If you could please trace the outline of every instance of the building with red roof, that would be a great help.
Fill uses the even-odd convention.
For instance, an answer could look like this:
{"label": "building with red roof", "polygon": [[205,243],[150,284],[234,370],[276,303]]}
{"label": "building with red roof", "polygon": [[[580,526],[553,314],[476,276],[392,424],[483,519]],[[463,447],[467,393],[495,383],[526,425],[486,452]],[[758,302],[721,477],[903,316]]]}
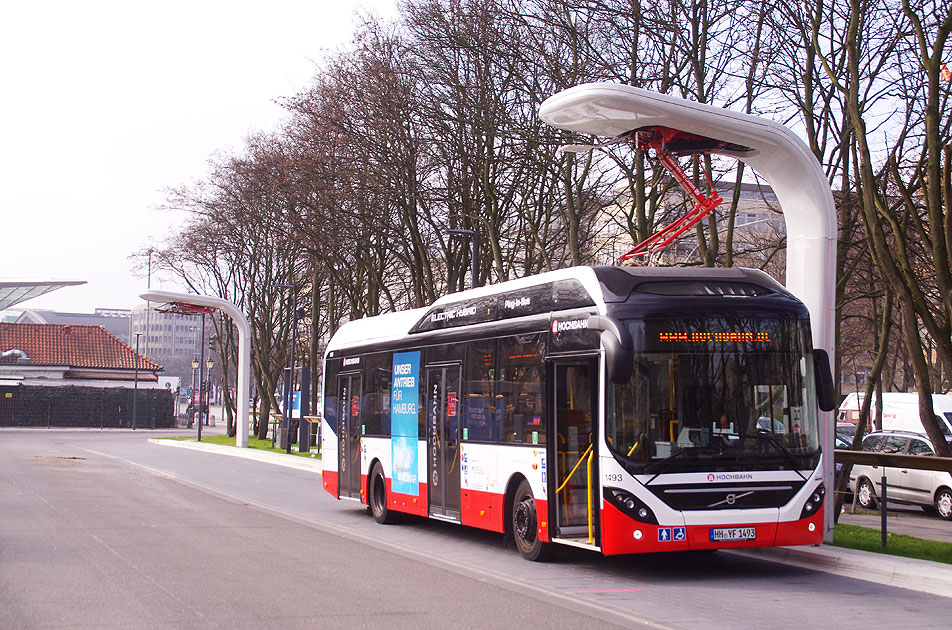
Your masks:
{"label": "building with red roof", "polygon": [[0,323],[0,350],[5,356],[0,359],[0,379],[20,378],[24,383],[42,380],[48,385],[81,384],[87,386],[115,386],[116,381],[134,381],[138,366],[138,381],[148,388],[148,383],[155,383],[163,367],[139,354],[100,326],[16,323]]}
{"label": "building with red roof", "polygon": [[[159,381],[162,366],[142,356],[100,326],[20,323],[0,323],[0,424],[41,425],[44,406],[47,426],[132,426],[132,419],[129,415],[133,389],[140,390],[139,398],[150,400],[148,390],[165,390]],[[150,414],[154,407],[149,403],[144,413]],[[61,416],[73,419],[61,422]],[[112,418],[107,425],[103,418]],[[142,412],[136,411],[137,420]],[[154,426],[154,415],[150,422]]]}

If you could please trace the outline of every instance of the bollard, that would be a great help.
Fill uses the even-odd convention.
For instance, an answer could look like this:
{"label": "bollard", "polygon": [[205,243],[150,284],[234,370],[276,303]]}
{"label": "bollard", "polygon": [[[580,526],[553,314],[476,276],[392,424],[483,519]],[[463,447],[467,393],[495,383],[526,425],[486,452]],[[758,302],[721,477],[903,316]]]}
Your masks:
{"label": "bollard", "polygon": [[881,522],[881,540],[882,548],[886,549],[887,543],[887,518],[886,507],[887,487],[887,483],[885,471],[885,467],[883,467],[882,482],[882,488],[880,500]]}

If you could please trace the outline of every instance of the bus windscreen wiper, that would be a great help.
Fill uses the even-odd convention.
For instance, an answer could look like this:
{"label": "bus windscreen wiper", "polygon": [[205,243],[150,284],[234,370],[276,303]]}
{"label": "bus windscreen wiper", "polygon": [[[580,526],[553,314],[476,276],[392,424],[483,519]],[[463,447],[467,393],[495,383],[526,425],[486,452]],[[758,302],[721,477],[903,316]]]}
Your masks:
{"label": "bus windscreen wiper", "polygon": [[664,472],[667,465],[675,459],[679,458],[683,455],[690,453],[696,455],[696,449],[691,447],[678,450],[670,456],[647,465],[643,470],[644,473],[650,474],[657,470],[657,471],[651,479],[646,482],[647,485],[652,482],[656,477]]}
{"label": "bus windscreen wiper", "polygon": [[752,438],[768,442],[777,448],[787,459],[793,466],[794,471],[805,481],[808,479],[799,471],[800,464],[795,457],[782,443],[779,439],[768,433],[763,433],[760,432],[742,435],[741,438]]}

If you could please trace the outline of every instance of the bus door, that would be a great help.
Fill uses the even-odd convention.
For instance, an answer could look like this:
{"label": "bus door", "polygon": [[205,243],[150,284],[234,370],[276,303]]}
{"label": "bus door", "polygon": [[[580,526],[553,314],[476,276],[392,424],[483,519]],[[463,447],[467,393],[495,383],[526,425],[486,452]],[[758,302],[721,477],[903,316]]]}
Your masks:
{"label": "bus door", "polygon": [[595,545],[598,539],[598,517],[601,500],[599,491],[598,460],[595,417],[597,408],[597,363],[593,358],[569,361],[555,361],[550,374],[553,381],[554,435],[549,442],[550,462],[553,469],[554,495],[554,518],[557,536]]}
{"label": "bus door", "polygon": [[343,374],[338,377],[338,399],[339,411],[338,415],[339,463],[339,497],[360,498],[360,450],[362,391],[362,381],[360,373]]}
{"label": "bus door", "polygon": [[460,515],[460,469],[459,465],[460,427],[460,365],[428,366],[426,370],[426,414],[427,462],[429,515],[458,519]]}

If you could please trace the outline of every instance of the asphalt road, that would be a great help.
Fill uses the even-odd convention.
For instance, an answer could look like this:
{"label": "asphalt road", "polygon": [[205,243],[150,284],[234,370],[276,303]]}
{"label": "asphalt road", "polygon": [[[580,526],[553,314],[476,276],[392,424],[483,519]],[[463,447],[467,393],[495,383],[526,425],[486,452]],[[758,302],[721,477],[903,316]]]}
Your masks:
{"label": "asphalt road", "polygon": [[520,628],[646,627],[663,628],[797,628],[830,626],[874,628],[948,628],[949,599],[729,553],[703,555],[675,554],[611,558],[571,550],[550,564],[528,563],[502,544],[499,535],[416,518],[395,526],[377,526],[359,504],[336,501],[324,492],[317,474],[247,460],[149,444],[150,432],[30,431],[0,431],[0,626],[14,628]]}

